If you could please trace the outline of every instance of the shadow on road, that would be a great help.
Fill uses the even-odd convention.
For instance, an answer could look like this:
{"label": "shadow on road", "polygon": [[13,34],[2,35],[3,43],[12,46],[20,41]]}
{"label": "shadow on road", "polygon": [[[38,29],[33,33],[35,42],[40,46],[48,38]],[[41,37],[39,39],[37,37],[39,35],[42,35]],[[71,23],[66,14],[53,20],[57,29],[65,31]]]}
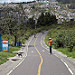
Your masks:
{"label": "shadow on road", "polygon": [[34,45],[29,45],[28,48],[30,47],[34,47]]}

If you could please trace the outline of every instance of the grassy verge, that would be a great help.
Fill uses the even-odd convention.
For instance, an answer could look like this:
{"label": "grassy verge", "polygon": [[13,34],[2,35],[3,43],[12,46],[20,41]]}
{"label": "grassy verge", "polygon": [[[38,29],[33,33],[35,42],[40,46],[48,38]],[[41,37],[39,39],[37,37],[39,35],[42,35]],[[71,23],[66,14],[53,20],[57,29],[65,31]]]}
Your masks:
{"label": "grassy verge", "polygon": [[[45,36],[45,40],[44,40],[47,45],[48,45],[47,42],[49,42],[49,38],[50,36],[53,40],[53,46],[51,47],[55,48],[54,45],[54,41],[55,41],[57,36],[61,31],[65,31],[67,33],[66,36],[68,33],[68,31],[70,31],[74,32],[74,29],[75,27],[72,28],[71,26],[71,28],[62,26],[57,26],[59,27],[49,29],[49,31],[46,37]],[[67,55],[67,57],[70,57],[75,58],[75,50],[71,52],[67,50],[69,49],[65,47],[66,48],[59,47],[61,48],[56,48],[56,50],[61,51],[59,52],[63,52],[62,53]],[[66,28],[67,28],[67,29],[66,30]]]}
{"label": "grassy verge", "polygon": [[75,58],[75,51],[71,52],[68,51],[67,48],[58,48],[57,50],[61,52],[62,52],[62,53],[67,55],[67,57],[70,57]]}
{"label": "grassy verge", "polygon": [[20,47],[11,47],[10,49],[9,47],[9,52],[0,52],[0,65],[6,62],[7,61],[9,60],[6,58],[13,57],[17,54],[12,52],[15,51],[21,50],[20,49]]}
{"label": "grassy verge", "polygon": [[[19,51],[21,47],[10,47],[9,50],[9,52],[0,52],[0,65],[6,62],[7,60],[8,62],[8,58],[11,57],[13,57],[17,54],[12,52],[15,51]],[[20,39],[24,40],[21,42],[24,44],[26,40],[28,40],[29,37],[35,33],[38,33],[42,31],[43,30],[47,29],[47,27],[40,27],[42,28],[38,28],[35,30],[36,29],[31,30],[33,29],[28,29],[25,35],[26,36],[24,36]],[[14,43],[14,37],[9,35],[4,35],[3,34],[2,39],[9,39],[9,46],[12,46]],[[13,44],[12,45],[12,43],[13,43]]]}

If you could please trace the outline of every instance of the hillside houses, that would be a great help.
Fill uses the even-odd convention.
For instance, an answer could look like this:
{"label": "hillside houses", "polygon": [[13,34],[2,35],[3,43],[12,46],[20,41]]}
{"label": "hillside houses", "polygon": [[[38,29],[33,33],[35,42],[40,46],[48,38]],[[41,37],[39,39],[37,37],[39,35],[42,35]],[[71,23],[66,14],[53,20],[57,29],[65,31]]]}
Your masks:
{"label": "hillside houses", "polygon": [[[41,13],[41,12],[45,12],[46,13],[46,12],[50,12],[52,15],[56,15],[56,18],[62,22],[65,20],[68,21],[73,18],[74,19],[74,17],[73,16],[75,16],[75,13],[73,13],[61,8],[61,6],[59,6],[58,2],[56,2],[56,0],[54,0],[54,2],[51,1],[51,0],[44,0],[45,1],[41,0],[34,3],[22,4],[25,16],[27,16],[28,18],[32,18],[34,16],[35,18],[38,18]],[[19,4],[11,3],[9,5],[7,2],[6,4],[0,4],[0,16],[2,16],[5,15],[5,12],[7,12],[10,17],[11,14],[14,14],[14,13],[17,14],[12,9],[16,8],[17,7],[19,8]],[[11,11],[8,11],[8,10],[6,7],[10,8],[9,10]],[[21,10],[20,11],[22,13]],[[11,8],[13,8],[11,9]],[[51,8],[51,9],[50,9]],[[36,14],[36,15],[35,15]]]}

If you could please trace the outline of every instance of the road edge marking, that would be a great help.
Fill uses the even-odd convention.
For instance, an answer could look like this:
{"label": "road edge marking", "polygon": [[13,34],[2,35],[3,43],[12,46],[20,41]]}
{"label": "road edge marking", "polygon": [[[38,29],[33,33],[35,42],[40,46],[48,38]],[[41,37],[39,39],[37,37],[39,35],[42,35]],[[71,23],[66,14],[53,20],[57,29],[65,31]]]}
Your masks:
{"label": "road edge marking", "polygon": [[13,71],[14,70],[24,61],[27,56],[28,51],[28,47],[30,43],[31,42],[33,37],[32,37],[28,43],[27,46],[27,52],[23,59],[14,67],[7,73],[6,74],[6,75],[10,75]]}
{"label": "road edge marking", "polygon": [[[74,75],[74,74],[68,65],[63,59],[59,58],[60,57],[56,54],[53,54],[62,61],[69,71],[72,75]],[[42,43],[43,43],[42,37],[43,37],[42,35],[40,43],[42,44],[40,45],[48,51],[49,50],[45,47],[44,47]]]}

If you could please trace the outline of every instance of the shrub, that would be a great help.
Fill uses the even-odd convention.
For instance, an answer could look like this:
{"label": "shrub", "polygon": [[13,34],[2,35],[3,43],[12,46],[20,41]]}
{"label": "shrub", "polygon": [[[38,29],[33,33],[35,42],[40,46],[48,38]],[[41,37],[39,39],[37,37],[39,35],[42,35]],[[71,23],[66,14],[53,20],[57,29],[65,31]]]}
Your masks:
{"label": "shrub", "polygon": [[75,38],[74,40],[75,36],[75,31],[71,30],[72,31],[65,30],[67,31],[62,31],[58,32],[56,39],[54,42],[55,49],[56,48],[63,47],[64,49],[64,47],[68,49],[69,52],[72,52],[75,48],[73,48],[75,45]]}
{"label": "shrub", "polygon": [[67,47],[70,52],[72,52],[72,50],[75,45],[75,41],[74,36],[75,38],[74,33],[74,31],[67,31],[65,38],[65,46]]}
{"label": "shrub", "polygon": [[72,50],[73,51],[75,51],[75,45]]}
{"label": "shrub", "polygon": [[64,34],[66,34],[64,32],[60,32],[59,35],[58,33],[56,39],[54,43],[55,48],[64,47],[65,45],[65,38],[64,40],[65,36]]}

